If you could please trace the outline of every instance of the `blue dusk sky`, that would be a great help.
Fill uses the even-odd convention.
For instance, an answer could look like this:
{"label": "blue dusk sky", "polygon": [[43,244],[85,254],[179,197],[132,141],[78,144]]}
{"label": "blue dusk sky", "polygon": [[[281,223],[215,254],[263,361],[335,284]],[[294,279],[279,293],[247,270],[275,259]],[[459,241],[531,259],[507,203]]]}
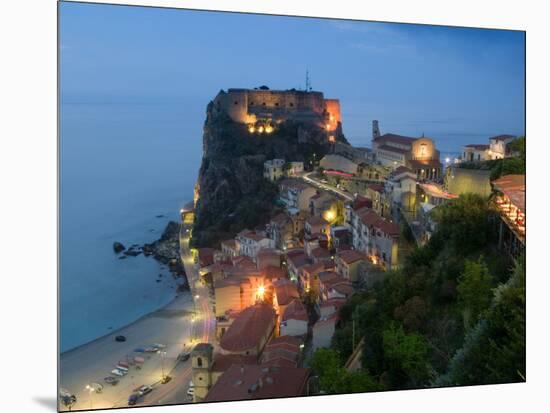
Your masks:
{"label": "blue dusk sky", "polygon": [[60,7],[61,103],[134,103],[138,104],[171,103],[186,107],[184,119],[189,134],[200,140],[206,105],[219,90],[235,87],[253,88],[264,84],[273,89],[304,88],[306,69],[309,69],[313,89],[324,92],[326,97],[340,98],[344,133],[354,145],[369,146],[372,119],[378,119],[382,131],[414,136],[426,135],[434,138],[443,151],[459,150],[464,143],[486,143],[487,137],[503,133],[524,134],[525,89],[524,32],[303,18],[71,3],[62,3]]}

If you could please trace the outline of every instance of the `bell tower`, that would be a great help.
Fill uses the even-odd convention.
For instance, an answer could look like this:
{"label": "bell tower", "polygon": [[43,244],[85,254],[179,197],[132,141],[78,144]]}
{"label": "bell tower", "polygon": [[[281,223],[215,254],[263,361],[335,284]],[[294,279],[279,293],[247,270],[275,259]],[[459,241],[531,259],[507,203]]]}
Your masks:
{"label": "bell tower", "polygon": [[372,123],[372,138],[373,140],[379,137],[380,137],[380,133],[378,120],[373,120]]}
{"label": "bell tower", "polygon": [[211,344],[207,343],[200,343],[196,345],[191,354],[192,372],[192,379],[194,387],[194,391],[193,402],[200,402],[204,400],[212,384],[211,369],[213,358],[213,348]]}

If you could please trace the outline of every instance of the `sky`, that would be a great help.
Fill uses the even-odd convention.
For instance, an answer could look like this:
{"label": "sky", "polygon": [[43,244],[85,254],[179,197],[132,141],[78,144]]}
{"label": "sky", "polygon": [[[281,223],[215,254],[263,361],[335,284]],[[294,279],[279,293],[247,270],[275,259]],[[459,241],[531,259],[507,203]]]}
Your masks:
{"label": "sky", "polygon": [[188,127],[189,134],[201,138],[206,106],[221,88],[251,88],[266,84],[272,89],[304,88],[307,68],[313,89],[324,92],[326,97],[340,99],[345,136],[355,145],[369,146],[372,120],[378,118],[382,133],[390,132],[411,136],[430,135],[447,151],[468,143],[486,143],[488,137],[503,133],[524,134],[525,113],[525,36],[523,32],[275,16],[89,4],[62,3],[60,7],[60,43],[61,103],[173,103],[187,108],[182,120]]}

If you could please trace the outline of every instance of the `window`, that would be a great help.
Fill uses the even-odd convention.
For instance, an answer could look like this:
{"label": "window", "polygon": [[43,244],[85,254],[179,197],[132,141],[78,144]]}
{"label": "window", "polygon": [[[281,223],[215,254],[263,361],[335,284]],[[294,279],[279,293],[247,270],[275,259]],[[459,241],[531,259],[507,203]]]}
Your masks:
{"label": "window", "polygon": [[263,102],[262,105],[265,106],[266,106],[266,102]]}
{"label": "window", "polygon": [[289,107],[291,107],[295,106],[294,105],[293,101],[292,103],[291,101],[289,105],[291,106]]}
{"label": "window", "polygon": [[234,101],[234,105],[238,105],[238,101]]}
{"label": "window", "polygon": [[203,364],[202,359],[203,358],[199,357],[197,359],[197,363],[198,367],[202,367]]}

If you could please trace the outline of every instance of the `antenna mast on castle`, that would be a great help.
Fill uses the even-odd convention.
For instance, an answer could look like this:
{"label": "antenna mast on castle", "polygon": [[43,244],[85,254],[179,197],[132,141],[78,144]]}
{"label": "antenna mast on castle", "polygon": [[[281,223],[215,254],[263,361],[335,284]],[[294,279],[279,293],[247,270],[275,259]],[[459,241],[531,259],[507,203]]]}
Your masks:
{"label": "antenna mast on castle", "polygon": [[306,82],[305,91],[309,91],[313,88],[311,88],[311,84],[309,76],[309,72],[307,68],[306,70]]}

